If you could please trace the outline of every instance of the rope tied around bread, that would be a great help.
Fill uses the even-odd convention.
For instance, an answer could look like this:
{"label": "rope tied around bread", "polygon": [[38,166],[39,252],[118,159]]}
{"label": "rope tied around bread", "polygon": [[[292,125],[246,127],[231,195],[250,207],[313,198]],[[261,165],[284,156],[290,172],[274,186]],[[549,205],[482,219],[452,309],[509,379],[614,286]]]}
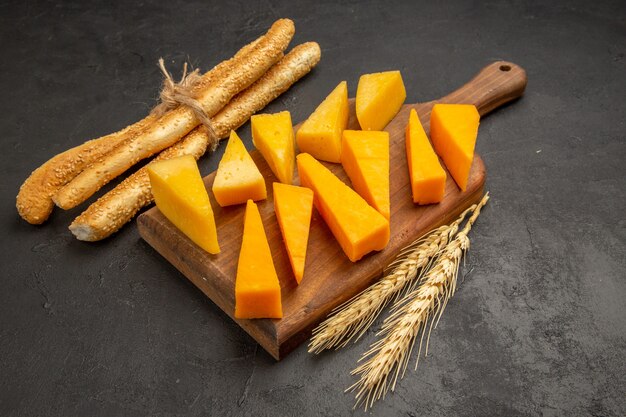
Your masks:
{"label": "rope tied around bread", "polygon": [[211,121],[200,103],[196,98],[196,86],[203,80],[198,68],[188,73],[188,65],[185,61],[183,68],[183,73],[179,82],[175,82],[170,72],[166,69],[163,58],[159,58],[158,62],[158,66],[164,76],[163,85],[159,95],[160,103],[152,109],[151,114],[159,117],[163,115],[167,112],[182,105],[187,107],[192,110],[199,122],[204,126],[209,137],[209,147],[211,151],[214,151],[220,141],[216,134]]}

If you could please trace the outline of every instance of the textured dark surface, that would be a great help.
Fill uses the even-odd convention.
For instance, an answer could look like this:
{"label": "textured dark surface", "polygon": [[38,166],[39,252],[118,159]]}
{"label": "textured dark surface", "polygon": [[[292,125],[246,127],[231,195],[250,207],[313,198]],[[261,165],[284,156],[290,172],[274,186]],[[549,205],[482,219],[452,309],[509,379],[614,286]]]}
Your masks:
{"label": "textured dark surface", "polygon": [[[539,415],[626,416],[626,105],[626,2],[575,2],[562,5],[526,1],[504,2],[311,2],[142,2],[62,3],[4,1],[0,7],[0,133],[0,216],[2,227],[0,298],[0,416],[344,415],[362,415],[362,410],[352,411],[352,397],[341,392],[355,380],[348,374],[375,335],[341,351],[312,357],[303,346],[277,364],[234,323],[138,237],[134,223],[108,241],[90,245],[75,240],[66,227],[82,208],[68,212],[56,211],[45,226],[32,227],[17,217],[13,201],[20,184],[34,168],[58,152],[139,119],[154,102],[160,79],[155,63],[160,55],[175,66],[187,59],[204,69],[233,54],[239,46],[259,35],[278,17],[291,17],[296,23],[295,43],[317,39],[324,54],[317,70],[269,107],[268,111],[290,110],[295,121],[303,120],[339,80],[347,79],[352,96],[360,73],[400,68],[408,91],[407,102],[424,101],[451,91],[492,60],[507,59],[527,69],[529,84],[524,98],[482,120],[477,147],[487,166],[492,199],[471,234],[472,248],[462,272],[464,279],[432,338],[429,356],[397,386],[396,392],[375,406],[372,415]],[[224,146],[200,162],[204,174],[215,168]],[[250,146],[248,126],[240,132]]]}

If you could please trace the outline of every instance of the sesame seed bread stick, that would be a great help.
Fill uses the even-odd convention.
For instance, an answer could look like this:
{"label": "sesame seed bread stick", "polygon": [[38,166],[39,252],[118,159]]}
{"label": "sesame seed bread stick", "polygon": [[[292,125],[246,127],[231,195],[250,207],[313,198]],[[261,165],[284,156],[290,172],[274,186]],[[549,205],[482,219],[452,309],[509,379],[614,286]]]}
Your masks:
{"label": "sesame seed bread stick", "polygon": [[[165,114],[136,136],[118,146],[99,160],[87,168],[57,192],[53,197],[55,204],[64,209],[70,209],[82,203],[106,184],[141,160],[149,157],[174,144],[199,124],[198,120],[193,111],[185,106],[181,106]],[[231,70],[226,72],[225,76],[211,83],[202,90],[196,99],[201,105],[207,116],[212,117],[222,109],[234,96],[257,80],[273,65],[279,60],[294,34],[295,29],[292,20],[282,19],[274,23],[267,33],[252,47],[250,51],[235,62]]]}
{"label": "sesame seed bread stick", "polygon": [[[309,72],[320,60],[321,52],[317,43],[310,42],[295,47],[263,76],[251,86],[239,94],[213,118],[214,130],[220,139],[227,137],[231,130],[236,129],[248,120],[251,116],[288,89],[294,83]],[[146,168],[144,166],[111,191],[104,195],[73,221],[69,228],[79,240],[94,241],[104,239],[118,230],[131,220],[140,209],[153,201]],[[205,152],[210,141],[204,126],[198,126],[181,141],[160,153],[153,161],[167,159],[186,154],[191,154],[197,159]]]}
{"label": "sesame seed bread stick", "polygon": [[[23,219],[32,224],[41,224],[48,219],[54,207],[53,197],[61,187],[68,183],[87,167],[101,158],[106,154],[119,145],[138,134],[156,119],[154,115],[149,115],[143,119],[119,131],[84,143],[55,156],[33,171],[21,186],[16,199],[16,206],[18,213]],[[225,74],[237,59],[250,52],[255,45],[260,41],[261,37],[240,49],[234,57],[219,64],[203,75],[196,89],[202,89]]]}

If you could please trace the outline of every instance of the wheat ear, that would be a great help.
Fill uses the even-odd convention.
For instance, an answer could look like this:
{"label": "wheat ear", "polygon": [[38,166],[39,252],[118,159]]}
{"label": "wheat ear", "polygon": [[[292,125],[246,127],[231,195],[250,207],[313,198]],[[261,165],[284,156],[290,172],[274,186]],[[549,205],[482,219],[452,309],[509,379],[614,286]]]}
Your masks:
{"label": "wheat ear", "polygon": [[421,332],[416,368],[421,352],[423,339],[428,327],[428,335],[426,339],[426,353],[431,331],[436,325],[443,312],[448,301],[455,291],[460,260],[471,244],[467,235],[489,198],[488,192],[476,207],[463,229],[457,233],[433,263],[432,267],[426,272],[417,289],[413,290],[394,305],[393,312],[385,321],[378,335],[383,337],[373,344],[368,351],[363,354],[359,362],[365,361],[352,371],[351,375],[359,375],[359,380],[345,391],[356,391],[355,409],[359,404],[364,403],[365,409],[371,407],[375,401],[384,398],[389,389],[394,390],[398,377],[403,378],[416,338]]}
{"label": "wheat ear", "polygon": [[418,282],[421,274],[437,254],[444,248],[457,232],[459,225],[469,212],[475,209],[474,205],[461,214],[453,223],[435,229],[415,241],[401,251],[396,258],[385,270],[383,278],[343,304],[334,309],[331,316],[314,329],[312,337],[307,351],[318,354],[324,350],[333,348],[338,349],[345,346],[352,340],[357,341],[371,325],[386,305],[392,300],[397,299],[400,295],[413,289],[413,285]]}

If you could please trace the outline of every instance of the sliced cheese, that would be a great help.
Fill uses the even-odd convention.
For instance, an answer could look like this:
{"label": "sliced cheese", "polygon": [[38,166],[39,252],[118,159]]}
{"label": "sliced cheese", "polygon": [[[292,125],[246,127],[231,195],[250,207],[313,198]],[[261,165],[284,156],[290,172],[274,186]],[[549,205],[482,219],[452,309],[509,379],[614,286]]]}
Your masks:
{"label": "sliced cheese", "polygon": [[274,174],[280,182],[287,184],[292,184],[294,168],[295,166],[294,135],[291,117],[289,111],[285,111],[275,114],[264,114],[252,115],[251,120],[252,138],[255,146],[261,153]]}
{"label": "sliced cheese", "polygon": [[341,135],[343,130],[347,127],[348,119],[348,99],[347,82],[342,81],[325,99],[302,125],[298,130],[296,134],[296,139],[300,152],[306,152],[318,159],[330,162],[340,163],[341,153]]}
{"label": "sliced cheese", "polygon": [[385,127],[399,111],[406,98],[406,92],[400,71],[390,71],[378,73],[365,74],[360,77],[357,89],[356,100],[356,114],[360,125],[363,130],[383,130]]}
{"label": "sliced cheese", "polygon": [[443,160],[450,173],[462,191],[466,190],[470,169],[472,164],[480,117],[475,105],[459,104],[435,104],[432,110],[430,122],[430,130],[432,142],[436,152]]}
{"label": "sliced cheese", "polygon": [[354,263],[372,251],[384,249],[389,240],[390,234],[389,221],[374,209],[360,196],[309,154],[304,153],[297,156],[297,163],[298,171],[302,185],[312,189],[314,193],[314,204],[349,259]]}
{"label": "sliced cheese", "polygon": [[152,163],[147,166],[153,196],[157,206],[164,216],[196,244],[211,254],[220,253],[215,222],[213,213],[209,198],[194,157],[190,155],[180,157]]}
{"label": "sliced cheese", "polygon": [[388,220],[390,219],[389,172],[389,134],[384,131],[364,131],[344,130],[343,137],[341,162],[344,169],[351,181],[354,189],[373,207]]}
{"label": "sliced cheese", "polygon": [[235,287],[235,317],[239,319],[266,318],[282,318],[281,290],[269,246],[257,206],[252,200],[247,200],[244,222],[243,238],[238,263]]}
{"label": "sliced cheese", "polygon": [[313,194],[312,189],[284,184],[273,182],[274,206],[276,215],[280,228],[294,275],[299,285],[303,277],[309,232],[313,201]]}
{"label": "sliced cheese", "polygon": [[410,178],[413,200],[414,203],[421,204],[429,204],[441,202],[444,196],[446,178],[446,174],[439,161],[423,128],[415,109],[411,109],[409,121],[406,127],[406,149]]}
{"label": "sliced cheese", "polygon": [[231,131],[229,140],[223,156],[218,167],[212,189],[215,197],[218,203],[221,207],[244,203],[249,199],[257,201],[267,198],[265,180],[249,154],[241,140],[235,132]]}

